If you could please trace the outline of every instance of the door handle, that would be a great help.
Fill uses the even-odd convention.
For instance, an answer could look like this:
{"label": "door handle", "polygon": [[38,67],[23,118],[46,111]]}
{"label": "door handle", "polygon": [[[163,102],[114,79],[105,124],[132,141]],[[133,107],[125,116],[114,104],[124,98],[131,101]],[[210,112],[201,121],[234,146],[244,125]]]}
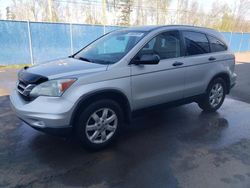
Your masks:
{"label": "door handle", "polygon": [[212,56],[207,60],[212,61],[216,60],[216,58]]}
{"label": "door handle", "polygon": [[175,62],[171,65],[176,66],[180,66],[184,64],[181,62]]}

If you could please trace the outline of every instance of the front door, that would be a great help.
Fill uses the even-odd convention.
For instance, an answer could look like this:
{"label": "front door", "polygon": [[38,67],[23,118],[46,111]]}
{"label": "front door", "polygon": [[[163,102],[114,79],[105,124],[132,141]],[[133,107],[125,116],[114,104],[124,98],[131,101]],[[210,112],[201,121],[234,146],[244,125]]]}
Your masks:
{"label": "front door", "polygon": [[153,65],[132,65],[131,69],[131,75],[132,95],[133,99],[134,109],[138,109],[171,101],[177,100],[183,98],[184,80],[184,73],[185,71],[183,67],[184,66],[183,62],[182,51],[180,36],[179,31],[168,31],[158,35],[150,40],[139,52],[134,59],[139,59],[142,55],[147,54],[155,54],[159,56],[160,60],[159,64]]}

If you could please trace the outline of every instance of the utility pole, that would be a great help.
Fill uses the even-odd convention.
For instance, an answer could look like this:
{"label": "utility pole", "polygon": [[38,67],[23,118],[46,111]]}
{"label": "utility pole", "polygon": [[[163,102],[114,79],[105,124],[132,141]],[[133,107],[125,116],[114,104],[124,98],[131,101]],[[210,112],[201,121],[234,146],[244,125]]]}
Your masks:
{"label": "utility pole", "polygon": [[52,8],[52,1],[51,0],[47,0],[48,4],[49,14],[49,20],[52,21],[53,21]]}

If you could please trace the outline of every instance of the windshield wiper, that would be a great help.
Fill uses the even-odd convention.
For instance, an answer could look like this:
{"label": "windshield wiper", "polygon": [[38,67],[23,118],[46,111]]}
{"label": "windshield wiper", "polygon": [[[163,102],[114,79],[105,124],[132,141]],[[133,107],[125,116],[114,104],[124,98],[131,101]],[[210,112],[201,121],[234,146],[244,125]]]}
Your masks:
{"label": "windshield wiper", "polygon": [[77,59],[84,61],[91,62],[91,60],[87,59],[89,58],[79,57],[74,57]]}
{"label": "windshield wiper", "polygon": [[69,56],[69,58],[73,58],[84,61],[90,62],[92,61],[87,58],[81,57]]}

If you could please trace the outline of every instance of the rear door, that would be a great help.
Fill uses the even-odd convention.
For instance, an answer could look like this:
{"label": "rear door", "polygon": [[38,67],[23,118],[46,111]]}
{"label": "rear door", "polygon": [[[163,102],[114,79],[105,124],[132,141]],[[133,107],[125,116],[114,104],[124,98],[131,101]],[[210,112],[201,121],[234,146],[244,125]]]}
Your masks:
{"label": "rear door", "polygon": [[208,72],[213,66],[212,62],[215,61],[211,58],[210,47],[209,42],[207,37],[206,34],[200,32],[194,31],[181,31],[184,43],[185,49],[185,58],[184,62],[185,66],[185,79],[184,77],[185,83],[184,96],[185,98],[197,95],[204,93],[207,86],[206,80],[206,76]]}
{"label": "rear door", "polygon": [[234,57],[230,51],[228,51],[228,48],[226,44],[216,37],[215,36],[207,35],[208,39],[210,43],[211,55],[212,58],[213,56],[214,62],[226,63],[226,65],[233,65],[234,63]]}

